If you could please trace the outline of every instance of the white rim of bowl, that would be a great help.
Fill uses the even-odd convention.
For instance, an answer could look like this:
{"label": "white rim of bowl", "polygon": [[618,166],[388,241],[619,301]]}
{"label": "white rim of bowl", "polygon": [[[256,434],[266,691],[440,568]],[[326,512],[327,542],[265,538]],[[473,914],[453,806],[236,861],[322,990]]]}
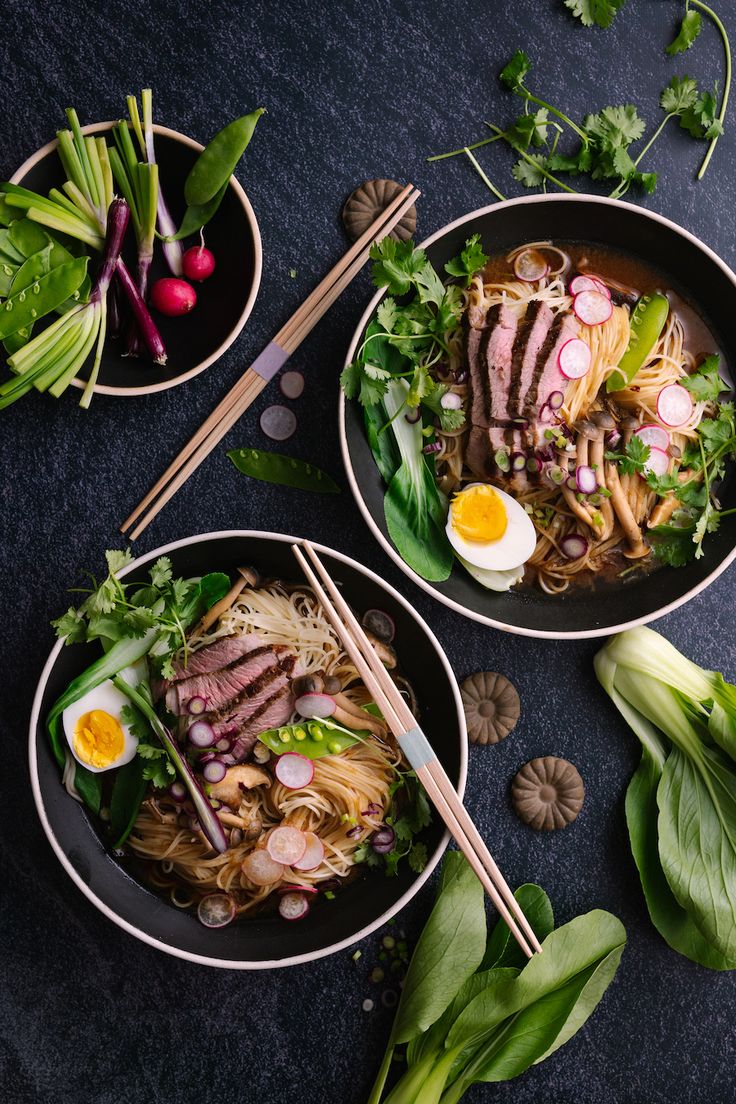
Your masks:
{"label": "white rim of bowl", "polygon": [[[353,496],[370,530],[388,555],[413,582],[439,602],[465,617],[502,631],[526,637],[556,640],[587,639],[611,635],[647,623],[671,613],[695,597],[714,581],[736,559],[736,546],[707,577],[683,595],[652,613],[608,627],[571,631],[546,631],[511,625],[472,610],[437,590],[408,566],[374,520],[363,498],[351,461],[346,433],[346,398],[341,390],[339,397],[339,432],[343,461]],[[573,195],[538,195],[508,200],[477,209],[447,224],[419,244],[423,249],[450,231],[488,213],[526,204],[584,202],[601,204],[629,210],[669,228],[698,248],[719,267],[736,289],[736,274],[714,251],[694,235],[666,217],[633,204],[585,193]],[[360,336],[385,293],[383,288],[373,296],[360,319],[349,347],[345,364],[352,362]]]}
{"label": "white rim of bowl", "polygon": [[[262,243],[258,223],[252,206],[242,186],[233,174],[230,179],[230,185],[244,210],[254,242],[254,275],[252,285],[243,310],[230,333],[214,352],[193,368],[175,378],[141,387],[119,387],[97,383],[93,389],[93,393],[129,397],[145,395],[170,389],[195,377],[220,359],[241,333],[251,313],[259,290],[262,272]],[[24,161],[10,179],[10,183],[19,184],[31,169],[58,146],[58,139],[53,139]],[[171,138],[195,150],[201,151],[205,148],[192,138],[165,126],[153,124],[154,133]],[[113,120],[85,125],[81,128],[83,134],[111,130],[118,122]],[[75,388],[84,389],[86,381],[76,377],[70,382]]]}
{"label": "white rim of bowl", "polygon": [[[168,945],[123,919],[93,892],[76,871],[57,840],[46,814],[38,773],[36,742],[42,701],[49,675],[64,644],[60,639],[52,650],[42,671],[32,706],[29,733],[29,763],[32,791],[38,814],[48,841],[67,874],[86,897],[108,918],[125,931],[151,946],[175,957],[204,965],[227,969],[248,970],[275,969],[314,961],[345,949],[369,935],[385,924],[411,901],[430,876],[444,854],[449,841],[449,833],[445,832],[425,868],[412,885],[390,908],[374,921],[347,938],[320,950],[280,959],[248,961],[211,958]],[[463,707],[456,679],[449,662],[437,638],[424,620],[404,597],[382,578],[347,555],[323,545],[312,542],[316,550],[347,565],[377,584],[405,609],[427,636],[447,674],[457,712],[460,737],[460,772],[457,791],[462,800],[467,779],[468,745]],[[248,530],[227,530],[197,535],[169,543],[132,561],[119,575],[125,575],[159,556],[183,547],[224,538],[241,538],[274,540],[284,543],[298,543],[301,538],[272,532]]]}

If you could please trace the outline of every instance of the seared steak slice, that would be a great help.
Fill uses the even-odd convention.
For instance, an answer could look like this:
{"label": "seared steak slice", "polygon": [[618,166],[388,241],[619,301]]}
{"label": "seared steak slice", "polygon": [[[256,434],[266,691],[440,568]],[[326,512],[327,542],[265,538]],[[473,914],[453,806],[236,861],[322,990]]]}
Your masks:
{"label": "seared steak slice", "polygon": [[522,413],[526,397],[535,372],[538,356],[554,320],[553,313],[544,301],[537,300],[530,304],[523,322],[518,329],[512,354],[512,369],[509,408],[512,417]]}
{"label": "seared steak slice", "polygon": [[497,325],[500,311],[500,304],[490,308],[486,316],[484,329],[466,328],[465,335],[465,351],[469,374],[470,390],[470,399],[469,422],[473,425],[485,426],[489,425],[490,409],[490,394],[486,362],[482,352],[483,339],[489,328]]}
{"label": "seared steak slice", "polygon": [[233,635],[222,638],[189,655],[187,665],[174,664],[175,680],[152,680],[151,685],[154,700],[163,697],[174,683],[192,676],[206,674],[221,669],[236,661],[260,645],[261,641],[257,634],[252,633],[241,636]]}
{"label": "seared steak slice", "polygon": [[221,669],[193,676],[174,683],[167,692],[166,699],[167,708],[174,714],[186,714],[188,702],[195,696],[201,696],[206,700],[208,712],[216,711],[238,696],[249,685],[269,667],[278,661],[278,657],[289,650],[285,645],[258,645],[240,659]]}
{"label": "seared steak slice", "polygon": [[486,482],[490,477],[502,475],[495,461],[495,453],[505,446],[507,431],[502,427],[485,428],[476,426],[471,426],[465,452],[465,463],[477,478]]}
{"label": "seared steak slice", "polygon": [[579,332],[580,323],[572,313],[557,315],[538,356],[533,380],[527,395],[526,412],[531,421],[537,421],[541,409],[546,403],[551,393],[557,390],[565,393],[568,381],[561,373],[558,366],[558,355],[561,348],[567,341],[577,336]]}
{"label": "seared steak slice", "polygon": [[[296,661],[293,655],[285,656],[283,663],[277,658],[236,696],[219,709],[205,715],[218,737],[240,732],[268,700],[278,691],[289,686],[290,680]],[[291,702],[287,717],[291,711]]]}
{"label": "seared steak slice", "polygon": [[517,329],[517,317],[509,305],[503,304],[498,308],[497,323],[485,331],[480,348],[481,361],[485,362],[490,400],[486,421],[473,423],[489,425],[509,420],[509,392],[511,383],[512,355]]}
{"label": "seared steak slice", "polygon": [[239,731],[237,738],[230,751],[223,758],[228,764],[242,762],[250,754],[259,734],[270,728],[278,727],[288,722],[294,709],[294,699],[288,686],[284,686],[263,702],[259,706]]}

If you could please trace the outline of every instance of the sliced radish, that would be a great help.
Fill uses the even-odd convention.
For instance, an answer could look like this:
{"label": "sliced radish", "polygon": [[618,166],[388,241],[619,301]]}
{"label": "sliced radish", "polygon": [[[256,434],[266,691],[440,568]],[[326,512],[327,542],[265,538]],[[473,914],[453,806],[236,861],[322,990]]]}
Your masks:
{"label": "sliced radish", "polygon": [[514,272],[518,279],[530,283],[538,281],[548,274],[549,267],[543,255],[537,250],[529,249],[523,251],[517,255],[514,261]]}
{"label": "sliced radish", "polygon": [[314,767],[312,761],[306,757],[296,753],[286,753],[278,758],[275,768],[275,774],[279,782],[289,789],[296,790],[301,789],[310,784],[314,775]]}
{"label": "sliced radish", "polygon": [[567,379],[576,379],[584,377],[589,371],[591,363],[591,352],[589,344],[580,338],[574,338],[564,343],[558,355],[558,365],[561,372]]}
{"label": "sliced radish", "polygon": [[297,892],[309,894],[314,896],[318,895],[319,891],[317,887],[312,885],[298,884],[286,884],[279,886],[277,892],[281,895],[290,892]]}
{"label": "sliced radish", "polygon": [[260,425],[263,432],[273,440],[282,441],[292,436],[296,429],[297,421],[295,414],[289,408],[276,404],[268,407],[263,411],[260,417]]}
{"label": "sliced radish", "polygon": [[570,282],[569,289],[570,293],[574,296],[584,291],[599,291],[603,294],[610,300],[611,296],[610,290],[602,279],[592,274],[582,274],[577,276]]}
{"label": "sliced radish", "polygon": [[560,543],[560,549],[565,557],[572,560],[582,558],[587,553],[588,547],[588,543],[586,539],[580,535],[576,534],[572,534],[565,537]]}
{"label": "sliced radish", "polygon": [[653,472],[657,477],[665,474],[669,471],[670,459],[668,453],[664,450],[658,447],[650,446],[650,453],[643,466],[644,473]]}
{"label": "sliced radish", "polygon": [[584,494],[594,494],[598,487],[596,474],[592,467],[585,465],[580,465],[575,470],[575,477],[577,490]]}
{"label": "sliced radish", "polygon": [[592,326],[601,324],[607,321],[612,315],[613,307],[610,299],[599,290],[584,290],[575,296],[573,302],[573,309],[575,314],[585,325]]}
{"label": "sliced radish", "polygon": [[660,419],[664,424],[673,427],[681,426],[689,420],[693,412],[693,403],[692,398],[688,390],[679,384],[674,383],[664,387],[659,393],[657,400],[657,412]]}
{"label": "sliced radish", "polygon": [[295,921],[303,918],[309,911],[309,902],[307,896],[301,892],[290,892],[283,895],[280,899],[278,909],[282,918],[289,921]]}
{"label": "sliced radish", "polygon": [[635,435],[641,439],[643,443],[666,451],[669,447],[670,443],[670,437],[668,432],[663,427],[653,423],[647,423],[642,426],[636,431]]}
{"label": "sliced radish", "polygon": [[321,693],[307,693],[297,698],[295,704],[296,711],[303,717],[314,719],[323,719],[332,716],[336,708],[336,703],[332,696]]}
{"label": "sliced radish", "polygon": [[254,884],[260,886],[271,885],[282,878],[284,871],[284,864],[278,862],[271,857],[267,850],[259,849],[252,852],[242,861],[241,868],[246,877]]}
{"label": "sliced radish", "polygon": [[591,277],[598,288],[610,301],[612,297],[610,288],[606,285],[604,281],[597,277]]}
{"label": "sliced radish", "polygon": [[203,925],[209,928],[217,928],[225,926],[234,919],[236,912],[236,907],[234,902],[228,894],[220,893],[212,893],[202,898],[198,904],[197,913],[198,918]]}
{"label": "sliced radish", "polygon": [[305,835],[307,842],[305,853],[299,861],[292,864],[294,869],[302,871],[311,871],[317,869],[322,863],[324,856],[324,845],[318,836],[314,833],[306,831]]}
{"label": "sliced radish", "polygon": [[301,860],[306,852],[307,842],[305,833],[295,828],[287,826],[282,826],[272,830],[267,839],[267,851],[273,861],[285,865],[291,865]]}
{"label": "sliced radish", "polygon": [[305,384],[303,373],[294,370],[290,370],[282,374],[279,378],[279,384],[281,392],[287,399],[293,400],[299,398],[303,392]]}

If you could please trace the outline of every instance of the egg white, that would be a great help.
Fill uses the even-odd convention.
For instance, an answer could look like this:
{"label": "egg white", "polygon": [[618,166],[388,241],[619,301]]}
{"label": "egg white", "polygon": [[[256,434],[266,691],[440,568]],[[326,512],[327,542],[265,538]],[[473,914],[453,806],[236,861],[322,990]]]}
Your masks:
{"label": "egg white", "polygon": [[[106,680],[65,709],[62,714],[62,723],[69,748],[76,761],[93,773],[99,773],[124,765],[133,759],[137,751],[138,741],[128,726],[121,719],[122,708],[128,703],[128,698],[112,684],[111,680]],[[75,726],[80,718],[92,710],[101,710],[113,716],[119,723],[123,732],[123,748],[121,754],[107,766],[97,767],[86,762],[77,755],[74,745]],[[130,685],[135,686],[141,681],[142,671],[137,667],[129,667],[120,672],[121,677]]]}
{"label": "egg white", "polygon": [[[501,499],[506,513],[507,523],[506,530],[500,538],[489,541],[469,541],[458,534],[453,527],[453,501],[451,501],[446,528],[446,532],[451,545],[461,559],[478,568],[495,571],[507,571],[519,567],[527,561],[533,552],[536,544],[536,532],[530,518],[522,506],[506,492],[494,486],[493,490]],[[469,484],[467,489],[472,486],[480,486],[484,484]]]}

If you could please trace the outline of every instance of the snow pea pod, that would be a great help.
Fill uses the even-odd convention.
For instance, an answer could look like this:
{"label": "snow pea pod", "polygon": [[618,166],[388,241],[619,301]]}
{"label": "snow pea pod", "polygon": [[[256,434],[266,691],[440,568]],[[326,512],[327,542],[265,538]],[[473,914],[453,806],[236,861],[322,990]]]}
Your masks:
{"label": "snow pea pod", "polygon": [[1,259],[5,258],[14,263],[21,264],[25,258],[23,254],[17,249],[12,240],[9,229],[4,228],[0,230],[0,251]]}
{"label": "snow pea pod", "polygon": [[46,275],[36,280],[33,284],[7,299],[0,309],[0,340],[5,340],[9,335],[29,326],[36,320],[58,307],[78,290],[85,278],[88,261],[88,257],[81,257],[53,269]]}
{"label": "snow pea pod", "polygon": [[228,179],[209,202],[201,205],[191,205],[187,207],[180,228],[175,234],[166,236],[163,240],[167,242],[179,241],[194,234],[209,222],[216,212],[228,187]]}
{"label": "snow pea pod", "polygon": [[290,725],[271,729],[258,735],[258,739],[277,755],[289,752],[300,754],[310,759],[339,754],[362,740],[371,740],[371,734],[367,730],[353,732],[328,719],[313,719]]}
{"label": "snow pea pod", "polygon": [[238,470],[249,476],[266,482],[288,486],[307,491],[336,494],[340,492],[340,488],[328,474],[311,464],[279,453],[253,449],[230,450],[227,454]]}
{"label": "snow pea pod", "polygon": [[234,120],[221,130],[208,144],[199,156],[185,182],[185,200],[189,206],[206,204],[211,200],[229,179],[250,141],[259,118],[264,112],[264,108],[259,108],[250,114]]}
{"label": "snow pea pod", "polygon": [[606,388],[609,393],[625,388],[632,382],[659,338],[666,323],[670,308],[667,298],[663,294],[656,293],[652,295],[643,295],[638,301],[631,317],[629,345],[622,357],[617,368],[608,378]]}

